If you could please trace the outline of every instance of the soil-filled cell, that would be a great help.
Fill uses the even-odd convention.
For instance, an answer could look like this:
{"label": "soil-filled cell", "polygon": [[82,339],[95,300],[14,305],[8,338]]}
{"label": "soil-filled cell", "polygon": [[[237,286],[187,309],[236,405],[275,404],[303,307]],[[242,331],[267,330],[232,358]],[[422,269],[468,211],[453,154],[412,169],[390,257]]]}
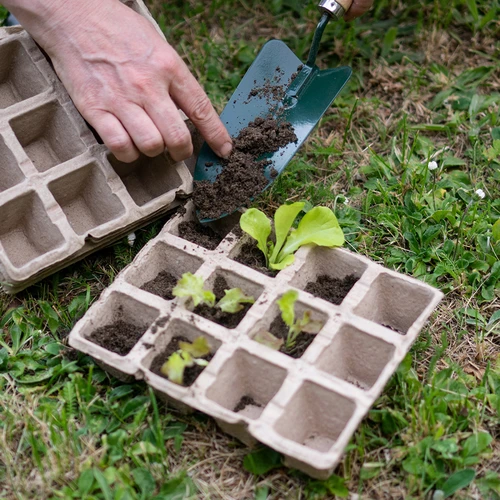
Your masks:
{"label": "soil-filled cell", "polygon": [[387,327],[398,333],[404,335],[435,297],[433,291],[386,273],[382,273],[373,282],[368,292],[353,312],[358,315]]}
{"label": "soil-filled cell", "polygon": [[393,357],[395,350],[395,346],[375,337],[362,332],[353,326],[344,324],[334,336],[331,344],[321,354],[316,364],[317,368],[341,378],[354,385],[365,390],[370,389],[376,382],[381,373]]}
{"label": "soil-filled cell", "polygon": [[[179,341],[187,342],[192,344],[197,338],[201,337],[205,338],[210,348],[210,353],[200,358],[208,362],[212,359],[222,342],[192,325],[180,319],[174,319],[159,336],[155,343],[155,347],[148,355],[143,362],[143,365],[153,373],[164,378],[169,378],[161,370],[164,364],[173,353],[179,350]],[[182,385],[190,387],[206,367],[195,363],[193,366],[185,368]]]}
{"label": "soil-filled cell", "polygon": [[0,211],[2,215],[0,221],[0,243],[13,266],[20,268],[37,258],[59,247],[64,243],[64,239],[57,226],[53,224],[46,212],[42,202],[37,194],[32,191],[1,206]]}
{"label": "soil-filled cell", "polygon": [[121,356],[126,356],[139,341],[158,315],[158,310],[134,299],[129,296],[119,292],[113,292],[100,307],[99,314],[94,316],[96,318],[93,324],[87,326],[87,331],[82,333],[87,339],[104,348]]}
{"label": "soil-filled cell", "polygon": [[291,281],[292,285],[330,302],[336,305],[340,305],[345,297],[364,272],[367,266],[364,262],[349,254],[335,249],[316,247],[309,253],[306,261],[295,275]]}
{"label": "soil-filled cell", "polygon": [[0,44],[0,110],[39,94],[49,88],[49,84],[33,62],[20,42],[15,40]]}
{"label": "soil-filled cell", "polygon": [[3,137],[1,135],[0,138],[0,193],[18,184],[24,180],[24,176],[18,165],[14,155],[6,145]]}
{"label": "soil-filled cell", "polygon": [[268,269],[264,255],[257,247],[255,240],[250,238],[241,245],[236,246],[236,248],[230,252],[229,257],[235,261],[247,266],[268,276],[275,277],[279,271]]}
{"label": "soil-filled cell", "polygon": [[96,163],[91,163],[50,183],[49,188],[57,202],[61,207],[74,231],[78,234],[82,235],[97,227],[121,216],[126,211],[116,195],[111,192],[104,175]]}
{"label": "soil-filled cell", "polygon": [[274,430],[285,438],[320,452],[328,452],[337,440],[353,415],[356,407],[355,403],[351,400],[310,381],[305,381],[284,409],[282,415],[274,425]]}
{"label": "soil-filled cell", "polygon": [[[218,268],[209,278],[205,283],[205,288],[213,291],[217,302],[225,296],[225,291],[235,288],[240,288],[245,296],[251,296],[256,301],[262,292],[263,287],[230,271]],[[212,307],[205,304],[197,306],[194,310],[195,313],[227,328],[232,329],[238,326],[238,325],[251,307],[253,303],[243,303],[243,308],[239,311],[235,313],[224,312],[218,306]]]}
{"label": "soil-filled cell", "polygon": [[127,282],[150,293],[157,295],[166,300],[173,300],[172,289],[184,273],[195,273],[202,264],[203,259],[189,254],[175,247],[169,245],[163,242],[158,241],[147,256],[141,261],[141,265],[136,268],[132,267],[127,270],[125,274],[125,278]]}
{"label": "soil-filled cell", "polygon": [[276,394],[282,385],[287,373],[285,369],[255,356],[242,349],[238,349],[220,370],[215,381],[209,388],[206,396],[213,401],[229,410],[251,419],[255,419],[259,417],[265,407]]}
{"label": "soil-filled cell", "polygon": [[52,101],[12,119],[10,125],[23,148],[37,170],[43,172],[57,165],[67,161],[85,152],[85,146],[80,138],[76,127],[61,106],[57,102]]}
{"label": "soil-filled cell", "polygon": [[182,180],[178,172],[174,167],[174,163],[166,154],[162,154],[153,158],[142,155],[135,161],[131,163],[120,162],[114,156],[110,154],[108,160],[115,171],[119,176],[133,200],[138,206],[142,206],[155,199],[177,188],[182,184]]}

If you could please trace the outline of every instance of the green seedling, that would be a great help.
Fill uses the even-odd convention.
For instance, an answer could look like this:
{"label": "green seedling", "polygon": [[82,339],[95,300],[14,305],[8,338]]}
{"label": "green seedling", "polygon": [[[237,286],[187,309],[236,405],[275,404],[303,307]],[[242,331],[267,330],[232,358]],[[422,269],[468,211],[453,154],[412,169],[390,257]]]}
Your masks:
{"label": "green seedling", "polygon": [[246,296],[240,288],[236,288],[225,290],[225,295],[216,304],[216,299],[215,295],[212,291],[204,289],[204,281],[202,277],[193,275],[192,273],[184,273],[172,292],[175,297],[189,297],[191,303],[194,307],[205,304],[211,307],[216,307],[227,313],[233,314],[242,310],[245,304],[253,304],[256,300],[251,296]]}
{"label": "green seedling", "polygon": [[305,206],[305,202],[297,202],[292,204],[280,206],[276,211],[274,218],[274,226],[276,237],[275,243],[269,240],[271,232],[271,223],[267,216],[259,210],[253,208],[246,211],[240,219],[240,228],[257,241],[257,246],[265,256],[267,268],[280,271],[294,262],[294,253],[302,246],[309,244],[330,247],[341,246],[344,242],[344,235],[335,215],[328,207],[316,207],[307,212],[298,225],[297,229],[293,230],[292,226],[298,215]]}
{"label": "green seedling", "polygon": [[288,326],[288,333],[285,341],[276,337],[271,333],[267,331],[260,332],[253,338],[258,342],[267,346],[275,350],[279,350],[284,343],[286,348],[290,349],[294,347],[297,338],[301,333],[316,334],[320,331],[323,326],[323,322],[311,319],[311,312],[306,309],[301,318],[296,318],[295,311],[295,304],[298,298],[298,292],[294,290],[289,290],[277,301],[281,314],[282,321]]}
{"label": "green seedling", "polygon": [[186,368],[194,366],[195,364],[204,367],[208,365],[208,361],[202,358],[210,354],[210,347],[205,337],[201,336],[195,339],[193,343],[181,341],[179,343],[179,350],[171,354],[165,363],[161,367],[161,373],[168,377],[169,380],[182,386],[184,378],[184,373]]}

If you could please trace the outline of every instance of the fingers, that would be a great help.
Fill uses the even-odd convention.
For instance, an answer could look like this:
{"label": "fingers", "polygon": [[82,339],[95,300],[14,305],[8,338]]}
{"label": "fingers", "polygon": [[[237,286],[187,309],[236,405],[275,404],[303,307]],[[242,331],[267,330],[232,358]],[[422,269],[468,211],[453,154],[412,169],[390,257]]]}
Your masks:
{"label": "fingers", "polygon": [[366,12],[371,8],[373,4],[373,0],[354,0],[350,8],[344,17],[345,21],[350,21],[360,16]]}
{"label": "fingers", "polygon": [[170,88],[170,92],[171,96],[175,102],[186,114],[198,129],[215,153],[222,157],[228,157],[232,148],[232,141],[225,127],[213,107],[210,101],[203,90],[182,60],[180,60],[179,65],[180,77],[172,82]]}

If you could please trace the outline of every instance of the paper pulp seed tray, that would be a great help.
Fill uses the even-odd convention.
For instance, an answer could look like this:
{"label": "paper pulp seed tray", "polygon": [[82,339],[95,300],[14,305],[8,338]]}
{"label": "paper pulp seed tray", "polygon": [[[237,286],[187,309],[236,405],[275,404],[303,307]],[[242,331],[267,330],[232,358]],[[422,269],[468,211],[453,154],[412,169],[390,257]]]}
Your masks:
{"label": "paper pulp seed tray", "polygon": [[[75,107],[45,56],[30,36],[19,27],[0,29],[0,285],[5,292],[14,293],[92,252],[119,239],[131,231],[161,216],[178,204],[177,196],[192,192],[192,176],[185,162],[176,163],[166,153],[153,159],[143,156],[131,164],[120,163],[94,135]],[[142,0],[123,2],[154,23]]]}
{"label": "paper pulp seed tray", "polygon": [[[214,417],[223,430],[249,444],[261,442],[282,453],[288,466],[299,469],[316,478],[326,478],[332,473],[352,435],[411,346],[427,319],[442,297],[442,293],[423,283],[385,268],[344,249],[302,248],[297,252],[294,264],[272,277],[233,260],[250,240],[219,227],[225,237],[215,249],[209,250],[179,237],[179,223],[194,219],[193,207],[188,205],[186,214],[173,217],[156,238],[151,240],[73,329],[69,337],[69,345],[91,356],[110,373],[123,380],[130,378],[143,379],[163,398],[180,409],[196,409]],[[188,310],[183,299],[170,299],[160,287],[150,288],[164,272],[173,275],[174,281],[187,271],[203,277],[207,286],[214,289],[219,278],[224,278],[228,287],[239,287],[257,300],[232,327],[225,327]],[[313,318],[322,322],[323,326],[303,353],[295,358],[256,342],[253,338],[258,332],[268,329],[280,314],[276,302],[290,288],[298,291],[297,314],[309,310]],[[179,337],[192,341],[201,335],[209,341],[212,356],[208,364],[188,386],[176,385],[160,374],[159,369]],[[356,282],[338,306],[304,290],[322,274],[339,280],[351,274]],[[127,331],[127,343],[116,343],[113,334],[122,328]]]}

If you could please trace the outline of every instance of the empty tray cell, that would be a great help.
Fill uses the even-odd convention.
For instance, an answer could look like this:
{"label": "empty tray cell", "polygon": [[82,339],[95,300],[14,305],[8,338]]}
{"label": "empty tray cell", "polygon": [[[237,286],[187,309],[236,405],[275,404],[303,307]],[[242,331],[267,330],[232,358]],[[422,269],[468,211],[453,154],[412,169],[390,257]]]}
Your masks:
{"label": "empty tray cell", "polygon": [[48,83],[38,69],[29,56],[25,49],[19,41],[10,41],[0,45],[0,108],[5,108],[41,93],[49,87]]}
{"label": "empty tray cell", "polygon": [[49,102],[36,109],[32,110],[14,118],[10,122],[11,127],[26,153],[38,171],[43,172],[55,166],[81,154],[85,151],[85,146],[79,136],[77,129],[58,102]]}
{"label": "empty tray cell", "polygon": [[120,177],[133,200],[138,206],[142,206],[178,187],[183,182],[180,177],[171,160],[170,161],[164,153],[158,156],[153,158],[142,155],[135,161],[131,163],[124,163],[119,161],[112,155],[108,155],[108,160],[115,171]]}
{"label": "empty tray cell", "polygon": [[59,230],[48,217],[42,202],[37,194],[33,192],[29,192],[21,197],[10,201],[0,207],[0,243],[14,267],[20,268],[37,258],[61,246],[64,242],[64,238]]}
{"label": "empty tray cell", "polygon": [[334,337],[332,342],[323,352],[316,363],[316,367],[363,389],[368,390],[374,385],[381,373],[392,358],[395,351],[395,346],[375,337],[362,332],[353,326],[345,324],[339,330]]}
{"label": "empty tray cell", "polygon": [[283,368],[257,357],[239,348],[227,362],[221,368],[215,381],[209,388],[206,394],[208,398],[229,410],[251,419],[255,419],[259,417],[265,407],[276,394],[285,380],[287,371]]}
{"label": "empty tray cell", "polygon": [[177,248],[159,241],[151,250],[138,267],[130,267],[126,275],[126,281],[135,286],[153,294],[157,295],[166,300],[173,300],[172,290],[183,273],[195,273],[202,264],[203,259],[189,254]]}
{"label": "empty tray cell", "polygon": [[434,297],[434,292],[415,283],[411,283],[386,273],[382,273],[373,282],[368,292],[354,311],[358,315],[387,327],[401,334],[405,334],[415,321],[427,307]]}
{"label": "empty tray cell", "polygon": [[285,407],[282,415],[277,421],[274,426],[275,431],[285,438],[321,452],[328,452],[335,443],[348,423],[355,410],[356,406],[353,401],[339,394],[310,381],[305,381],[291,400]]}
{"label": "empty tray cell", "polygon": [[[161,371],[162,366],[175,351],[179,350],[179,341],[193,343],[198,337],[204,337],[206,340],[210,349],[210,353],[202,358],[209,362],[213,357],[220,346],[222,342],[217,339],[197,328],[193,325],[179,319],[174,319],[167,327],[165,331],[161,333],[155,343],[155,347],[147,356],[143,362],[144,366],[156,375],[167,378]],[[190,386],[206,367],[194,364],[194,366],[186,368],[184,372],[182,385],[186,386]]]}
{"label": "empty tray cell", "polygon": [[106,349],[122,356],[127,355],[138,342],[159,314],[158,310],[136,300],[129,296],[119,292],[113,292],[100,307],[99,315],[95,314],[96,321],[87,326],[83,334],[85,338]]}
{"label": "empty tray cell", "polygon": [[[240,288],[244,295],[248,297],[252,297],[256,302],[263,290],[262,286],[230,271],[219,268],[205,281],[205,288],[213,291],[218,301],[225,296],[225,290],[229,290],[235,288]],[[211,307],[205,304],[199,305],[194,309],[195,313],[230,329],[235,328],[241,321],[252,306],[252,303],[242,303],[243,307],[241,310],[235,313],[223,312],[219,307]]]}
{"label": "empty tray cell", "polygon": [[314,295],[339,306],[345,297],[364,272],[368,265],[354,256],[336,249],[332,249],[316,247],[308,255],[306,261],[291,281],[291,285],[304,290]]}
{"label": "empty tray cell", "polygon": [[0,136],[0,192],[10,188],[24,180],[24,176],[18,165],[14,155],[6,145],[2,136]]}
{"label": "empty tray cell", "polygon": [[57,202],[61,207],[74,231],[80,235],[84,234],[97,227],[121,216],[126,211],[116,195],[112,193],[98,164],[94,162],[89,164],[51,182],[49,188]]}

